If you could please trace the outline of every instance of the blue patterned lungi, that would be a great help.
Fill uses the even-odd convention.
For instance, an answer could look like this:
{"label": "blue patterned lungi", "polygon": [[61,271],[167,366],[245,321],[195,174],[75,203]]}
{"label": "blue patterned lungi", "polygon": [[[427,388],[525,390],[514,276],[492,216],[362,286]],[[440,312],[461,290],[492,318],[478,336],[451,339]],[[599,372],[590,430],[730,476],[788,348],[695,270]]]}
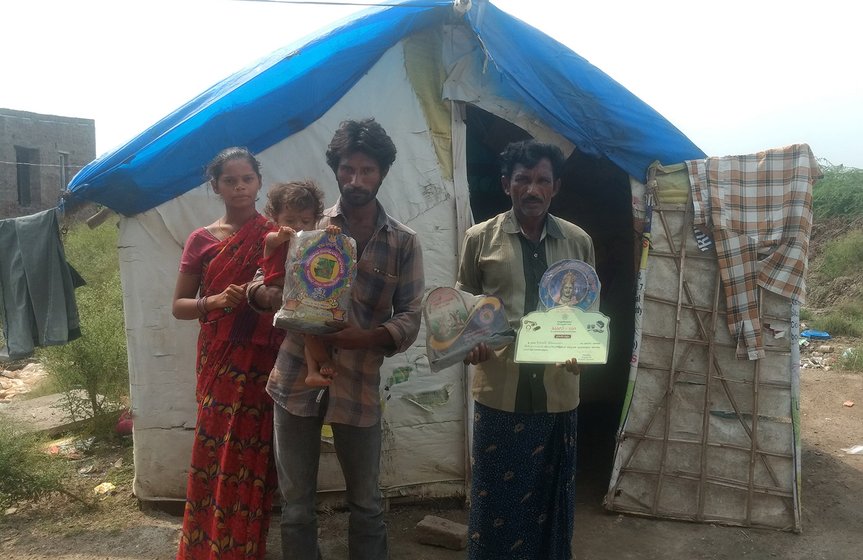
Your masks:
{"label": "blue patterned lungi", "polygon": [[569,560],[571,556],[571,541],[574,525],[577,410],[559,413],[517,413],[500,411],[475,402],[471,497],[469,521],[468,558],[472,560]]}

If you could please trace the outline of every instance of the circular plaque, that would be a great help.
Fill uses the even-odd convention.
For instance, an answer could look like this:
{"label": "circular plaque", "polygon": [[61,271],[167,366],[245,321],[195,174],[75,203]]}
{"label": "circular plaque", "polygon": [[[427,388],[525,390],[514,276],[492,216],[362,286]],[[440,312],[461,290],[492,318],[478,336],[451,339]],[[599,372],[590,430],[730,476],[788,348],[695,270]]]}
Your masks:
{"label": "circular plaque", "polygon": [[577,307],[587,311],[596,300],[600,291],[600,281],[594,268],[584,261],[573,259],[566,259],[553,264],[543,275],[539,285],[539,298],[543,306],[548,309],[561,306]]}

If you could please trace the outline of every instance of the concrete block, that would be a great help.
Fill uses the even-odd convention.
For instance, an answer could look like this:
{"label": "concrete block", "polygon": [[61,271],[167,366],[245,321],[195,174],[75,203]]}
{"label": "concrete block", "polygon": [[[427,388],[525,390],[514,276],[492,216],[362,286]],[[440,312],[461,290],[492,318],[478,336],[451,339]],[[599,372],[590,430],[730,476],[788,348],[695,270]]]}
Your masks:
{"label": "concrete block", "polygon": [[426,515],[416,526],[416,537],[418,542],[431,545],[438,546],[454,550],[462,550],[466,548],[467,542],[467,526],[463,524],[455,522],[439,517],[431,515]]}

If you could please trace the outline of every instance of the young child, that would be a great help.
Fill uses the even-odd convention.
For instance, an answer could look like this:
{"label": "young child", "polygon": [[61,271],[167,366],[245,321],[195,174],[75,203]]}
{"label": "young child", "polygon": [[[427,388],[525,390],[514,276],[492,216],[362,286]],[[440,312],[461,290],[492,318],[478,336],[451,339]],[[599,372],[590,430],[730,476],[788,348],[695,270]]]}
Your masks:
{"label": "young child", "polygon": [[[312,180],[307,180],[273,184],[267,195],[268,199],[264,213],[279,226],[278,230],[265,234],[262,265],[265,285],[274,285],[283,286],[285,278],[285,263],[291,238],[295,232],[314,230],[323,213],[323,193]],[[306,384],[312,386],[329,386],[336,373],[328,352],[319,338],[313,335],[305,334],[304,339],[304,350],[307,367]],[[331,225],[326,228],[328,234],[339,234],[342,230],[337,226]]]}

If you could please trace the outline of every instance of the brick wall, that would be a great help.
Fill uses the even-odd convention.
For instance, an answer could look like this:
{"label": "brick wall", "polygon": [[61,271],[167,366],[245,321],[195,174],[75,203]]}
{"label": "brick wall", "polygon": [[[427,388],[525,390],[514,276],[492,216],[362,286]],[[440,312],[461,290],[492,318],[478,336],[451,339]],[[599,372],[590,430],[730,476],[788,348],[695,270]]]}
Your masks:
{"label": "brick wall", "polygon": [[0,108],[0,219],[27,215],[57,206],[60,195],[74,175],[85,165],[95,159],[95,120],[42,114]]}

